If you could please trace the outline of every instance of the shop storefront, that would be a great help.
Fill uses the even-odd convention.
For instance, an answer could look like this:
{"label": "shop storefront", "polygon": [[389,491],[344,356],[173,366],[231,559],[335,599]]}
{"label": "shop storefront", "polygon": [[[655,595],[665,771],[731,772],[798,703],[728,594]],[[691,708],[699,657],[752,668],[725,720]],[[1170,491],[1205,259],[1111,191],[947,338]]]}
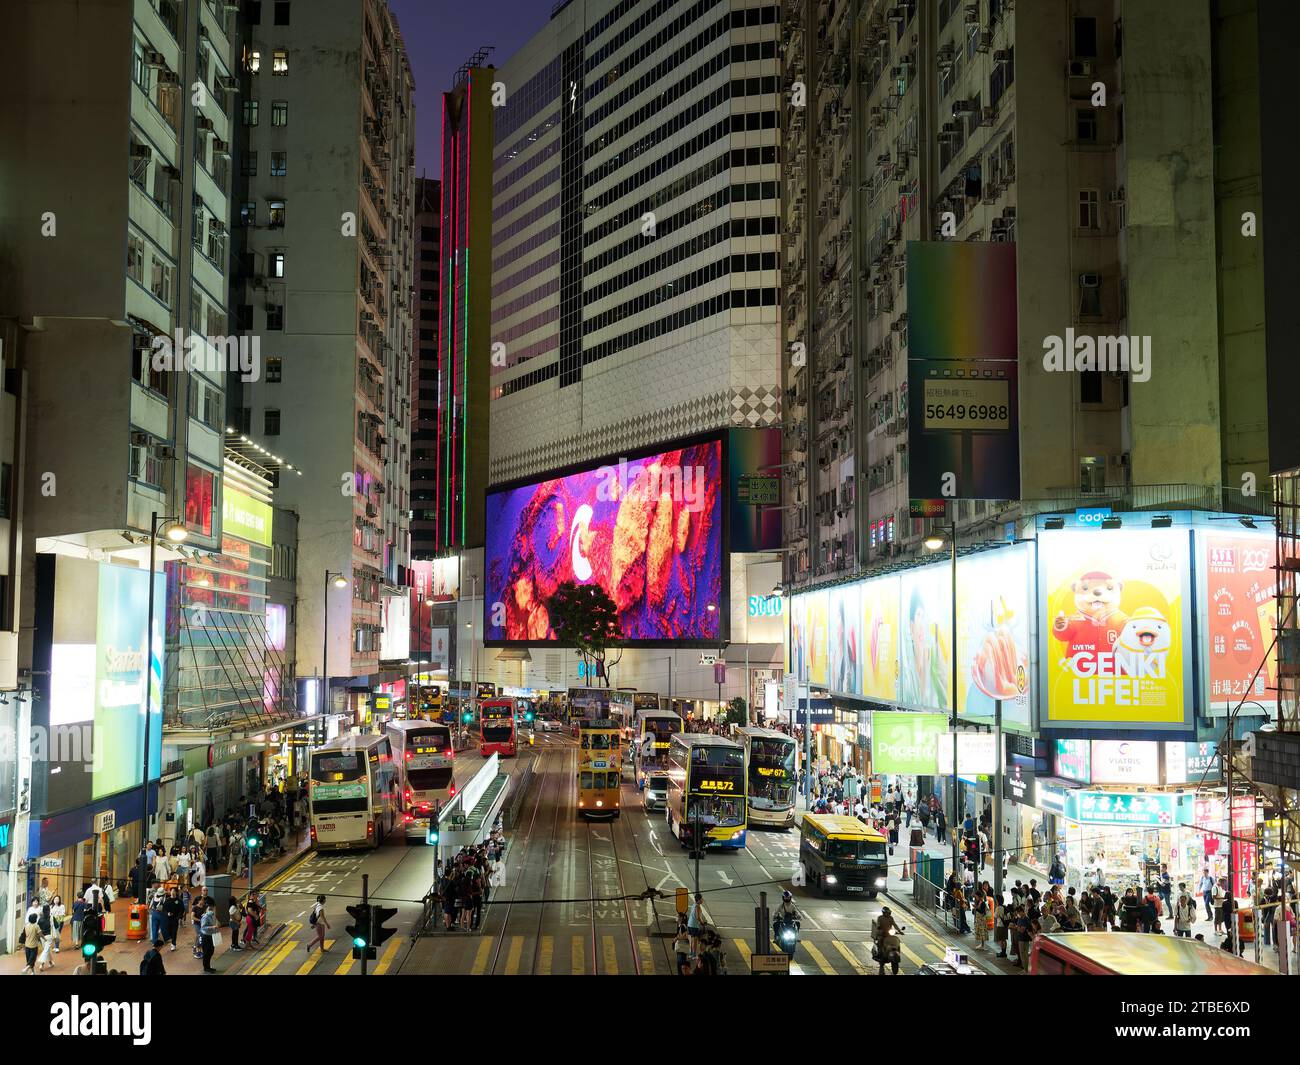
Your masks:
{"label": "shop storefront", "polygon": [[[33,900],[45,880],[50,890],[67,900],[81,891],[93,879],[110,882],[121,891],[129,891],[129,882],[141,845],[139,788],[84,808],[29,823],[29,859],[26,866],[25,895]],[[136,819],[126,821],[133,813]]]}
{"label": "shop storefront", "polygon": [[1104,882],[1117,889],[1144,884],[1166,865],[1174,882],[1194,880],[1199,874],[1204,858],[1202,837],[1196,832],[1193,821],[1194,794],[1183,791],[1141,792],[1078,790],[1067,792],[1063,819],[1067,867],[1091,875],[1100,869]]}

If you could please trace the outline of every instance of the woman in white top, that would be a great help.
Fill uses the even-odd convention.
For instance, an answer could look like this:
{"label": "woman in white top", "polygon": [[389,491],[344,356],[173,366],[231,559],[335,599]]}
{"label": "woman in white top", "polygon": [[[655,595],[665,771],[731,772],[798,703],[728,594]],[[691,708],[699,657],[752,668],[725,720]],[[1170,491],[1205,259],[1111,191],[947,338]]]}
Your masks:
{"label": "woman in white top", "polygon": [[177,856],[177,875],[182,884],[189,884],[189,870],[191,859],[188,849],[183,848]]}
{"label": "woman in white top", "polygon": [[196,888],[201,888],[205,886],[206,874],[205,863],[200,859],[195,859],[191,865],[190,870],[190,883]]}
{"label": "woman in white top", "polygon": [[52,900],[51,907],[51,916],[53,928],[53,953],[59,953],[61,945],[61,931],[67,917],[67,909],[59,895],[55,895]]}
{"label": "woman in white top", "polygon": [[171,875],[171,869],[167,855],[164,852],[160,851],[155,857],[153,870],[155,878],[160,885],[169,880]]}

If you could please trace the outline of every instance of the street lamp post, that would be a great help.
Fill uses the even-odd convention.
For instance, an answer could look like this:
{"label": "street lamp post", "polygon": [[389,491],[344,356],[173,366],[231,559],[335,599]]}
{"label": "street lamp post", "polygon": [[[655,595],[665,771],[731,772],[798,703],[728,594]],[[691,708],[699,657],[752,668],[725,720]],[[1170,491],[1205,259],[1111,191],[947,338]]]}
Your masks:
{"label": "street lamp post", "polygon": [[[958,776],[957,701],[958,670],[956,653],[957,623],[957,546],[954,520],[946,526],[950,549],[951,571],[951,618],[950,641],[951,678],[949,697],[951,701],[950,724],[953,740],[951,784],[952,797],[951,802],[952,822],[949,827],[952,843],[952,857],[953,875],[957,876],[959,869],[959,838],[957,830],[960,823],[958,799],[959,780]],[[943,535],[932,535],[924,541],[926,549],[938,551],[943,545]]]}
{"label": "street lamp post", "polygon": [[152,706],[152,636],[155,608],[155,581],[156,549],[160,523],[164,524],[162,531],[169,541],[178,544],[187,538],[188,532],[182,521],[175,517],[161,517],[156,511],[151,513],[148,577],[148,597],[144,668],[146,673],[146,687],[144,709],[144,739],[142,785],[141,843],[138,864],[137,902],[144,905],[147,896],[146,842],[149,826],[149,805],[148,786],[150,771],[150,754]]}
{"label": "street lamp post", "polygon": [[328,631],[329,623],[328,612],[329,608],[328,599],[328,592],[332,580],[334,587],[341,588],[346,587],[347,579],[343,573],[330,571],[327,567],[325,574],[325,579],[323,605],[323,646],[322,669],[322,687],[319,711],[323,716],[327,711],[327,707],[329,687],[328,660]]}

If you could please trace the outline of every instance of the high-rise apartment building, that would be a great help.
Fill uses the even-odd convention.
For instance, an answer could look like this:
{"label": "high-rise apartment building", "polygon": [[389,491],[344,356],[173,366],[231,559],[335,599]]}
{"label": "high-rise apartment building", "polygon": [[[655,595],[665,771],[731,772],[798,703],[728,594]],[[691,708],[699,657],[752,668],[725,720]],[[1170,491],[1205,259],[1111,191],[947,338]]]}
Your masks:
{"label": "high-rise apartment building", "polygon": [[[0,85],[10,102],[0,117],[0,171],[7,194],[1,229],[0,308],[5,365],[26,381],[28,410],[22,555],[8,553],[7,584],[22,573],[19,687],[30,690],[17,701],[20,757],[12,768],[20,798],[7,859],[53,863],[73,876],[126,877],[144,835],[163,832],[156,815],[143,826],[145,721],[150,722],[151,780],[159,769],[165,598],[155,595],[152,632],[147,627],[149,536],[155,517],[185,526],[187,554],[199,557],[221,545],[224,392],[241,358],[226,347],[232,127],[238,107],[231,4],[143,0],[94,5],[60,0],[7,4],[0,53]],[[34,760],[26,755],[28,734],[63,744]],[[160,537],[154,590],[162,586],[161,563],[179,557]],[[0,902],[7,926],[16,882],[7,874]],[[148,717],[144,712],[146,677],[153,677]]]}
{"label": "high-rise apartment building", "polygon": [[[242,6],[236,198],[239,261],[232,298],[240,331],[261,339],[263,374],[246,389],[230,428],[269,450],[296,457],[303,475],[281,479],[276,501],[297,511],[300,520],[298,676],[321,675],[325,634],[321,626],[328,607],[328,676],[364,677],[378,672],[382,595],[405,593],[409,545],[410,389],[413,352],[414,85],[403,41],[392,12],[382,0],[321,0],[312,3],[276,1]],[[339,573],[348,587],[333,585]]]}
{"label": "high-rise apartment building", "polygon": [[441,282],[437,327],[436,396],[436,446],[433,508],[434,538],[439,554],[482,545],[489,442],[488,399],[491,311],[493,135],[493,67],[480,65],[487,54],[481,51],[457,72],[455,87],[442,95],[442,165],[439,269]]}
{"label": "high-rise apartment building", "polygon": [[726,0],[575,0],[559,7],[548,26],[496,71],[508,95],[496,118],[493,196],[492,342],[505,344],[504,367],[493,366],[491,480],[496,483],[718,427],[778,425],[780,418],[778,271],[779,113],[776,5]]}
{"label": "high-rise apartment building", "polygon": [[[942,302],[908,307],[907,242],[937,240],[1010,242],[1015,246],[1019,378],[1020,500],[961,500],[947,504],[948,518],[990,530],[1027,513],[1096,502],[1165,508],[1227,504],[1244,471],[1264,473],[1262,436],[1249,430],[1264,414],[1233,381],[1262,376],[1262,354],[1231,283],[1220,300],[1215,203],[1226,201],[1215,175],[1215,99],[1209,6],[1161,2],[1010,3],[1005,0],[835,3],[822,0],[783,2],[784,122],[789,165],[784,206],[786,445],[792,468],[786,483],[788,578],[797,584],[856,572],[915,543],[926,527],[909,504],[908,317],[943,315]],[[1050,339],[1085,335],[1151,345],[1148,371],[1051,372],[1043,361]],[[1220,314],[1233,314],[1236,327],[1220,331]]]}
{"label": "high-rise apartment building", "polygon": [[416,358],[413,362],[411,392],[413,403],[411,438],[411,558],[416,559],[432,558],[437,554],[438,542],[435,528],[434,503],[437,480],[438,444],[438,330],[441,275],[440,264],[441,227],[441,182],[421,177],[416,179],[414,229],[417,320]]}

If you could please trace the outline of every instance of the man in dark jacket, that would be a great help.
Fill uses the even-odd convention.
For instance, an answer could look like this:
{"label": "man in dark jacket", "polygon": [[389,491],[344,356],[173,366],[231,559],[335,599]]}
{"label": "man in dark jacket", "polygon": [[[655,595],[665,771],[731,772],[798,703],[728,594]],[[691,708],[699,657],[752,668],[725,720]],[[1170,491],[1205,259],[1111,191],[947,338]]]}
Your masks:
{"label": "man in dark jacket", "polygon": [[1126,890],[1119,904],[1119,916],[1122,932],[1137,932],[1142,904],[1135,892],[1131,887]]}
{"label": "man in dark jacket", "polygon": [[161,949],[164,943],[162,938],[153,940],[153,945],[143,956],[140,966],[140,975],[167,975],[161,954]]}

